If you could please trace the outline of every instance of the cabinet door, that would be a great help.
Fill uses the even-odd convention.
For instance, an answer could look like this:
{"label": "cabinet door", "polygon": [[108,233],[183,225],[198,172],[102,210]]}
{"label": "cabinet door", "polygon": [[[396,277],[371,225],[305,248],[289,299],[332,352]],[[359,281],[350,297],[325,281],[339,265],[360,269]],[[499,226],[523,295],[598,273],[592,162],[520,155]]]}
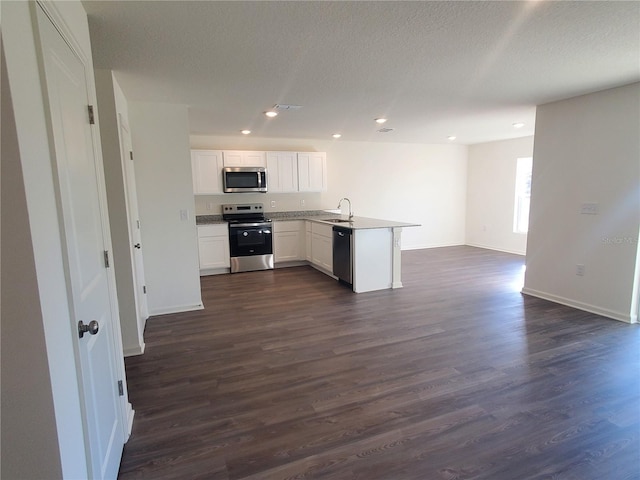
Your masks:
{"label": "cabinet door", "polygon": [[317,192],[326,191],[327,187],[326,157],[326,153],[322,152],[314,152],[310,153],[297,153],[298,175],[298,183],[299,191],[304,192]]}
{"label": "cabinet door", "polygon": [[321,237],[321,265],[326,271],[333,272],[333,241],[332,237]]}
{"label": "cabinet door", "polygon": [[310,262],[312,262],[312,233],[311,222],[307,221],[305,223],[305,259]]}
{"label": "cabinet door", "polygon": [[274,234],[274,262],[296,261],[301,259],[300,248],[301,243],[300,236],[300,232],[288,231],[290,232],[279,232]]}
{"label": "cabinet door", "polygon": [[200,270],[209,269],[226,268],[230,268],[229,241],[227,236],[213,236],[209,237],[203,237],[199,238],[199,248]]}
{"label": "cabinet door", "polygon": [[333,267],[332,238],[312,233],[311,238],[311,262],[332,273]]}
{"label": "cabinet door", "polygon": [[268,179],[268,191],[271,193],[289,193],[298,191],[297,153],[293,152],[267,152],[266,156]]}
{"label": "cabinet door", "polygon": [[266,156],[264,151],[224,151],[223,153],[224,167],[239,167],[243,166],[256,167],[266,167]]}
{"label": "cabinet door", "polygon": [[192,174],[194,194],[223,194],[222,177],[223,157],[221,151],[207,150],[191,150]]}

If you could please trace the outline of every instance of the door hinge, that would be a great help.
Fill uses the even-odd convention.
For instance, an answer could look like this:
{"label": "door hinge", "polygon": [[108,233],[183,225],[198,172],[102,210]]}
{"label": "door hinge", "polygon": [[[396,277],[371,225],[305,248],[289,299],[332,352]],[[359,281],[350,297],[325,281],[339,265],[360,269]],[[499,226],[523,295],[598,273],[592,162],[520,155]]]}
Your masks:
{"label": "door hinge", "polygon": [[119,396],[124,396],[123,380],[119,380],[118,383],[118,388]]}
{"label": "door hinge", "polygon": [[132,151],[128,152],[130,153],[130,160],[133,160],[133,152]]}
{"label": "door hinge", "polygon": [[136,219],[137,229],[140,229],[140,222],[141,221],[137,220]]}
{"label": "door hinge", "polygon": [[146,290],[146,286],[143,286],[143,293],[145,294],[148,292]]}
{"label": "door hinge", "polygon": [[109,268],[110,266],[109,256],[109,252],[105,250],[104,253],[104,258],[105,268]]}
{"label": "door hinge", "polygon": [[92,105],[88,105],[88,108],[89,122],[91,125],[95,124],[94,111],[94,109]]}

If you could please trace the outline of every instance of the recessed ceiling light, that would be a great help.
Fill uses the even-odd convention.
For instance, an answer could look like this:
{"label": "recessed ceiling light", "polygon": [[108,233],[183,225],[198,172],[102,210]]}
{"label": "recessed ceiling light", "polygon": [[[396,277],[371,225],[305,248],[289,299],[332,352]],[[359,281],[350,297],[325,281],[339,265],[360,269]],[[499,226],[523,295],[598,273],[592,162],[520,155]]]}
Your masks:
{"label": "recessed ceiling light", "polygon": [[250,130],[246,129],[244,130],[242,130],[241,133],[245,135],[249,135],[251,132]]}
{"label": "recessed ceiling light", "polygon": [[264,113],[266,116],[272,118],[277,116],[278,114],[277,112],[273,111],[268,111]]}
{"label": "recessed ceiling light", "polygon": [[377,118],[376,117],[375,122],[379,124],[384,124],[387,120],[386,118]]}
{"label": "recessed ceiling light", "polygon": [[446,138],[451,141],[452,141],[456,139],[457,137],[453,135],[451,135]]}
{"label": "recessed ceiling light", "polygon": [[337,139],[341,137],[341,134],[340,133],[336,133],[331,136],[336,139]]}
{"label": "recessed ceiling light", "polygon": [[512,124],[512,126],[515,128],[522,128],[525,124],[521,122],[517,122]]}

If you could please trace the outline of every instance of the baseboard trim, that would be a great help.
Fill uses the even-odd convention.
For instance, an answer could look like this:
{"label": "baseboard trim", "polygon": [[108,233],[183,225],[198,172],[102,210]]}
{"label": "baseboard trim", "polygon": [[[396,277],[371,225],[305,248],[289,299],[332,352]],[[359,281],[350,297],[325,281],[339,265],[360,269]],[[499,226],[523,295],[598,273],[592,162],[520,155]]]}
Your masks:
{"label": "baseboard trim", "polygon": [[401,249],[402,251],[419,250],[437,248],[460,246],[466,245],[463,243],[447,243],[446,244],[442,244],[420,245],[409,245],[411,246],[402,245]]}
{"label": "baseboard trim", "polygon": [[126,438],[124,443],[128,443],[127,442],[130,437],[132,431],[135,413],[135,409],[134,411],[130,402],[127,405],[127,423]]}
{"label": "baseboard trim", "polygon": [[512,254],[523,256],[525,256],[526,252],[517,251],[513,250],[506,249],[480,244],[470,243],[465,244],[468,246],[485,249],[502,252]]}
{"label": "baseboard trim", "polygon": [[167,307],[157,309],[150,311],[150,316],[166,315],[167,314],[182,313],[191,311],[195,311],[204,309],[202,302],[195,305],[190,305]]}
{"label": "baseboard trim", "polygon": [[521,291],[521,293],[567,306],[580,310],[585,311],[626,323],[635,323],[635,320],[630,315],[603,308],[575,300],[525,287]]}
{"label": "baseboard trim", "polygon": [[140,345],[138,345],[134,347],[129,347],[124,349],[123,353],[125,358],[126,357],[142,355],[144,352],[146,345],[144,342]]}
{"label": "baseboard trim", "polygon": [[287,261],[275,263],[274,266],[275,269],[292,267],[310,265],[308,264],[310,263],[305,260],[290,260],[292,261]]}

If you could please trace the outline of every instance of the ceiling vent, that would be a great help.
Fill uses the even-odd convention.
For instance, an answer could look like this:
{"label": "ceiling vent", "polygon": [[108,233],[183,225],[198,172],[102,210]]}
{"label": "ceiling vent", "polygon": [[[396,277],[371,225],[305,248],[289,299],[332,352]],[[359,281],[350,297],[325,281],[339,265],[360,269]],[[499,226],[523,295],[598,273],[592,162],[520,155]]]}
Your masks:
{"label": "ceiling vent", "polygon": [[391,128],[381,128],[376,131],[382,133],[387,133],[392,131],[395,129]]}
{"label": "ceiling vent", "polygon": [[273,110],[282,111],[293,111],[301,109],[302,107],[301,105],[285,104],[275,104],[273,108]]}

